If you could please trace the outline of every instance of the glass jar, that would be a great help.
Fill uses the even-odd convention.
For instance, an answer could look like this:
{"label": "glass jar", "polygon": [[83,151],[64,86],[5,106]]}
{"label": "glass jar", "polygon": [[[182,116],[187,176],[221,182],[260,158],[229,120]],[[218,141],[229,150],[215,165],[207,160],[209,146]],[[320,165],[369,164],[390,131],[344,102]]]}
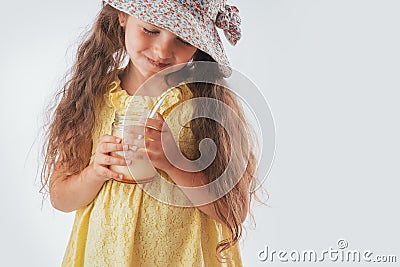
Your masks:
{"label": "glass jar", "polygon": [[[142,118],[146,118],[149,112],[125,114],[120,114],[116,111],[114,121],[112,125],[112,135],[121,138],[123,144],[128,146],[129,151],[122,151],[112,152],[110,155],[126,159],[126,154],[135,152],[136,151],[145,153],[146,149],[134,144],[136,140],[142,140],[144,137],[144,124],[138,121]],[[110,169],[118,173],[122,173],[124,176],[122,182],[133,184],[151,182],[156,176],[157,172],[148,158],[144,159],[139,159],[131,158],[132,163],[128,166],[110,165]]]}

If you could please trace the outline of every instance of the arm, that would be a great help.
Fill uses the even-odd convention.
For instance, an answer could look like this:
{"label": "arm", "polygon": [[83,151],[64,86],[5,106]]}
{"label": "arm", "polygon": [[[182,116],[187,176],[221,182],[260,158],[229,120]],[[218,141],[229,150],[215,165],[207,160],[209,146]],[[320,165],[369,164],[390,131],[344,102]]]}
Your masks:
{"label": "arm", "polygon": [[121,140],[112,136],[106,135],[103,136],[98,145],[93,163],[88,166],[79,173],[80,174],[65,176],[62,171],[62,166],[56,163],[49,185],[50,197],[53,207],[61,211],[68,212],[74,211],[91,203],[98,193],[105,182],[110,179],[121,180],[120,174],[114,172],[108,169],[108,165],[119,165],[126,166],[125,160],[107,155],[110,152],[123,150],[123,146],[120,143]]}
{"label": "arm", "polygon": [[106,180],[97,179],[93,170],[93,165],[91,164],[78,174],[66,177],[58,176],[57,178],[57,173],[54,173],[50,179],[50,196],[51,202],[53,207],[61,211],[66,212],[70,212],[78,209],[89,204],[93,200],[100,190],[102,186]]}

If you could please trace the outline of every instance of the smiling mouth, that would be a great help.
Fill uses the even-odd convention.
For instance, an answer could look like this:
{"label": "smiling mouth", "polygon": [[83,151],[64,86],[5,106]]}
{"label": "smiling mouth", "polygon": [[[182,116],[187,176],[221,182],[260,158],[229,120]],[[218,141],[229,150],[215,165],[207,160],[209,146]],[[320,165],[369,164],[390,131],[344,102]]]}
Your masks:
{"label": "smiling mouth", "polygon": [[149,62],[154,66],[159,68],[163,68],[171,64],[168,63],[163,63],[156,61],[153,60],[147,57],[146,57]]}

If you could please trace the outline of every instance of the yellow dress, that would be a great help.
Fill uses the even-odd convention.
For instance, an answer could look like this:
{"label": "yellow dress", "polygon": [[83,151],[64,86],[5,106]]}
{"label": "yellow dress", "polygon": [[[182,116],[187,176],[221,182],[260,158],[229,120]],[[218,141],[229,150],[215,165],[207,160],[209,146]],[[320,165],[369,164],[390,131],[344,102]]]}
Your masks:
{"label": "yellow dress", "polygon": [[[77,210],[70,238],[63,260],[62,266],[93,266],[97,267],[108,266],[122,267],[127,266],[164,266],[242,266],[238,244],[231,248],[224,254],[229,259],[224,263],[220,263],[215,256],[215,249],[217,244],[228,236],[228,229],[195,207],[181,207],[166,204],[157,200],[148,194],[138,185],[127,184],[112,180],[108,180],[103,186],[94,200],[87,206]],[[149,96],[131,96],[120,87],[120,80],[116,79],[111,85],[110,91],[105,95],[105,105],[102,105],[98,114],[97,126],[93,136],[93,154],[101,135],[110,134],[115,111],[125,108],[130,101],[134,101],[136,107],[151,107],[158,98]],[[187,86],[181,85],[173,90],[171,95],[166,98],[160,110],[163,117],[169,113],[174,105],[188,99],[192,96]],[[172,120],[165,120],[175,137],[179,122]],[[184,131],[185,139],[190,141],[190,131]],[[166,174],[160,171],[160,175],[167,179]],[[183,153],[185,144],[179,144]],[[186,153],[190,153],[188,147],[186,142]]]}

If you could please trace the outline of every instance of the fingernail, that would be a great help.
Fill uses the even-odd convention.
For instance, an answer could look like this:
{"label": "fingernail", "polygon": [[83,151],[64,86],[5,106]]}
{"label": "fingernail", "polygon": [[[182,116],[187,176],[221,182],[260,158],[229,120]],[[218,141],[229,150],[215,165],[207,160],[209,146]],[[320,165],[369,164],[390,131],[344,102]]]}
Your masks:
{"label": "fingernail", "polygon": [[137,152],[138,147],[135,145],[131,147],[131,150],[135,152],[136,150]]}
{"label": "fingernail", "polygon": [[119,174],[118,177],[121,181],[123,179],[123,175],[121,174]]}
{"label": "fingernail", "polygon": [[116,142],[118,143],[122,140],[120,138],[116,138]]}
{"label": "fingernail", "polygon": [[143,137],[144,136],[140,134],[137,136],[137,140],[141,140]]}
{"label": "fingernail", "polygon": [[127,161],[126,159],[126,164],[129,165],[131,165],[132,162],[129,158]]}

